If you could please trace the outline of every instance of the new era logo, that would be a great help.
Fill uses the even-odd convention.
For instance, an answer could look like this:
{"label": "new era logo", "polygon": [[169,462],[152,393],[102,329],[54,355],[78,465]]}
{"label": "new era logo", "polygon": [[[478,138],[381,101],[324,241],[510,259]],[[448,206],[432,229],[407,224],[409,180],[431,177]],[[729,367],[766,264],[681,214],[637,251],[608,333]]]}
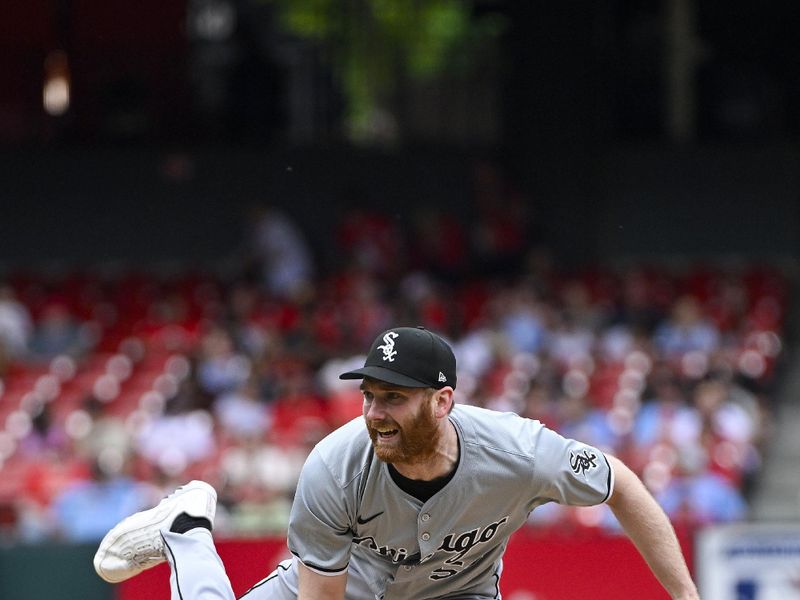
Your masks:
{"label": "new era logo", "polygon": [[438,375],[438,381],[441,382],[446,382],[447,380],[446,376],[440,371]]}

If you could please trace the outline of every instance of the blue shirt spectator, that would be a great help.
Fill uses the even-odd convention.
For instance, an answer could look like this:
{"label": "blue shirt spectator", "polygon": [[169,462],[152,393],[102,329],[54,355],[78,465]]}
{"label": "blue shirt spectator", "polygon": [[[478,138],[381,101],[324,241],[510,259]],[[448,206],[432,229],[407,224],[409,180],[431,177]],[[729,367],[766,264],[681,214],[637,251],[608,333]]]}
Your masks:
{"label": "blue shirt spectator", "polygon": [[125,476],[119,476],[108,479],[97,479],[79,482],[62,491],[55,499],[53,505],[53,514],[57,531],[65,540],[73,542],[85,542],[98,541],[119,521],[129,515],[142,509],[152,500],[145,486]]}

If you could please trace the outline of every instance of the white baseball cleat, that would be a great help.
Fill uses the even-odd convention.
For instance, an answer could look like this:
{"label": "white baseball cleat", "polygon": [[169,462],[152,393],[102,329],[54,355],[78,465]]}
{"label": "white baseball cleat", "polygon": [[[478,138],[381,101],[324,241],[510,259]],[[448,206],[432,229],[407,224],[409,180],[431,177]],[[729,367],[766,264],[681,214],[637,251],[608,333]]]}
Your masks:
{"label": "white baseball cleat", "polygon": [[107,582],[116,583],[126,580],[143,571],[165,561],[164,544],[160,531],[168,530],[177,516],[183,513],[199,518],[207,518],[213,526],[216,508],[217,496],[213,487],[202,481],[194,480],[176,490],[153,508],[133,514],[120,522],[105,535],[94,557],[94,567],[99,576]]}

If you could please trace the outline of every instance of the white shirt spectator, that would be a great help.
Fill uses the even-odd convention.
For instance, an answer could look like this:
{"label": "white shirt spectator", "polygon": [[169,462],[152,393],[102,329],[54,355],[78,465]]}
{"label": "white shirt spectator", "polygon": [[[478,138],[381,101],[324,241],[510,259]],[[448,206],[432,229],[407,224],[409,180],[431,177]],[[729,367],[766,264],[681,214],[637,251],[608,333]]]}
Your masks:
{"label": "white shirt spectator", "polygon": [[261,262],[264,281],[270,291],[278,297],[292,296],[312,281],[314,271],[311,251],[303,235],[286,214],[274,209],[265,209],[260,212],[252,227],[251,244],[253,253]]}
{"label": "white shirt spectator", "polygon": [[199,410],[188,413],[164,416],[144,426],[136,437],[136,446],[139,453],[152,463],[157,465],[170,475],[179,473],[192,463],[209,457],[214,451],[216,446],[213,435],[213,424],[211,416],[206,411]]}
{"label": "white shirt spectator", "polygon": [[0,286],[0,343],[11,356],[16,357],[22,356],[26,352],[33,330],[33,323],[28,309],[15,298],[13,289],[7,286]]}

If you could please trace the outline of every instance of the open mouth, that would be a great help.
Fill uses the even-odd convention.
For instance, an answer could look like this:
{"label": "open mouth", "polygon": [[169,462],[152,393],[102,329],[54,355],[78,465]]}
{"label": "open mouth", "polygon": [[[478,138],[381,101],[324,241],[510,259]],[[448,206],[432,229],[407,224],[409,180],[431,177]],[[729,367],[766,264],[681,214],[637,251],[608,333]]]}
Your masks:
{"label": "open mouth", "polygon": [[383,428],[379,429],[376,429],[378,439],[387,440],[392,438],[399,433],[399,429],[390,429]]}

